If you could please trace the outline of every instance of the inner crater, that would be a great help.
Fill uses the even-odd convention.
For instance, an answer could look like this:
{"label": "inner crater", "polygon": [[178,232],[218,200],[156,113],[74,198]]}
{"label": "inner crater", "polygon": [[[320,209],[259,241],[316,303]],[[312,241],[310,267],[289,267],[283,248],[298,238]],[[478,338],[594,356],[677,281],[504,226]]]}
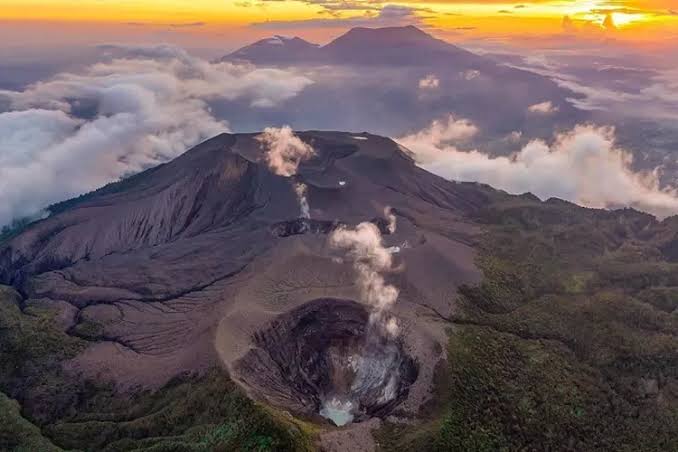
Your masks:
{"label": "inner crater", "polygon": [[279,316],[253,337],[253,347],[236,364],[235,369],[239,379],[257,396],[272,404],[302,415],[319,415],[339,426],[373,417],[383,417],[391,411],[407,396],[409,388],[418,376],[418,365],[404,351],[400,341],[384,337],[378,328],[371,327],[368,312],[363,305],[353,301],[334,299],[318,299]]}

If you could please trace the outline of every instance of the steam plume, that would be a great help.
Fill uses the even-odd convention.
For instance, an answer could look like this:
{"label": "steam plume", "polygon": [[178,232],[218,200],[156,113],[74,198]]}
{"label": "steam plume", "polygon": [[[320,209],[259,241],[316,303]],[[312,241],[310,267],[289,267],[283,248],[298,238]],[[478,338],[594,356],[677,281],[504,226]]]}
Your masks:
{"label": "steam plume", "polygon": [[387,228],[390,234],[391,234],[395,233],[397,224],[396,216],[394,215],[392,210],[389,206],[384,209],[384,215],[388,221],[388,225]]}
{"label": "steam plume", "polygon": [[301,218],[309,219],[311,218],[310,211],[310,207],[307,196],[307,185],[303,183],[296,183],[294,186],[297,197],[299,202],[301,213]]}
{"label": "steam plume", "polygon": [[[270,127],[265,129],[263,133],[256,138],[266,150],[266,160],[271,171],[278,175],[286,177],[294,176],[297,172],[299,164],[303,161],[312,157],[317,154],[314,149],[295,135],[289,126],[284,126],[281,128]],[[301,214],[301,218],[310,219],[310,207],[307,195],[308,188],[306,184],[299,182],[294,184],[294,190],[299,203]]]}
{"label": "steam plume", "polygon": [[288,177],[295,175],[299,165],[302,161],[310,158],[315,155],[314,149],[295,135],[289,126],[284,126],[280,128],[269,127],[265,129],[263,133],[256,138],[266,148],[266,160],[271,170],[278,175]]}
{"label": "steam plume", "polygon": [[[357,282],[360,289],[362,300],[372,308],[370,319],[371,323],[379,326],[392,336],[398,335],[398,322],[387,314],[398,299],[399,291],[395,286],[386,283],[383,274],[393,271],[393,254],[383,245],[381,233],[377,226],[369,222],[359,223],[355,228],[341,228],[334,231],[329,238],[331,246],[344,250],[353,260],[353,266],[357,273]],[[395,231],[395,216],[391,219]]]}

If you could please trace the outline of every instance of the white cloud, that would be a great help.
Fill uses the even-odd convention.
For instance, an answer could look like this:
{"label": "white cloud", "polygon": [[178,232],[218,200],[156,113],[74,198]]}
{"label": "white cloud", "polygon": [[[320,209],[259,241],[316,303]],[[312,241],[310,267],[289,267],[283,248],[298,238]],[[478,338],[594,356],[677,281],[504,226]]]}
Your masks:
{"label": "white cloud", "polygon": [[[413,25],[425,28],[422,13],[431,12],[427,9],[403,5],[388,4],[381,6],[375,2],[374,8],[360,15],[345,17],[340,17],[333,14],[329,17],[295,20],[268,20],[264,22],[257,22],[250,25],[256,28],[275,29],[288,29],[330,27],[328,28],[367,27],[388,27]],[[346,12],[354,8],[345,8],[351,2],[338,2]],[[327,8],[331,2],[322,1],[322,5]],[[359,10],[367,9],[365,3],[361,3]],[[338,8],[332,8],[336,12]]]}
{"label": "white cloud", "polygon": [[441,129],[441,125],[448,124],[452,130],[458,127],[459,121],[438,122],[423,131],[398,139],[399,143],[411,150],[421,167],[450,180],[480,182],[517,194],[530,192],[543,199],[555,197],[571,201],[584,206],[599,208],[613,208],[629,206],[663,217],[678,214],[678,192],[674,187],[660,188],[659,179],[659,169],[649,172],[636,172],[631,167],[632,155],[616,146],[613,128],[589,126],[578,126],[569,132],[557,136],[554,144],[550,146],[539,140],[531,141],[519,152],[509,157],[494,157],[477,150],[463,151],[458,149],[459,142],[441,140],[441,136],[452,136],[456,135]]}
{"label": "white cloud", "polygon": [[246,99],[253,108],[266,108],[292,97],[312,82],[304,76],[286,71],[223,63],[213,64],[170,46],[125,48],[128,57],[88,66],[81,74],[66,73],[28,87],[23,91],[0,90],[0,104],[8,111],[0,112],[0,226],[15,218],[32,215],[48,205],[92,190],[121,177],[172,159],[197,143],[228,129],[227,123],[214,118],[207,102],[214,99]]}
{"label": "white cloud", "polygon": [[472,123],[465,119],[455,119],[453,115],[448,115],[445,119],[439,120],[434,120],[431,125],[423,130],[408,136],[407,139],[411,142],[428,142],[437,147],[441,147],[447,143],[465,141],[475,136],[478,132],[478,128]]}
{"label": "white cloud", "polygon": [[439,88],[440,84],[440,80],[433,74],[430,74],[420,80],[419,81],[418,85],[420,89],[435,89]]}
{"label": "white cloud", "polygon": [[558,111],[558,107],[554,106],[551,101],[547,101],[532,105],[528,108],[528,112],[532,113],[537,114],[547,115],[552,114]]}
{"label": "white cloud", "polygon": [[504,140],[509,142],[512,143],[519,143],[521,140],[523,135],[522,131],[512,131],[512,132],[505,136]]}
{"label": "white cloud", "polygon": [[481,72],[477,70],[468,70],[461,73],[462,78],[467,81],[470,81],[480,76]]}

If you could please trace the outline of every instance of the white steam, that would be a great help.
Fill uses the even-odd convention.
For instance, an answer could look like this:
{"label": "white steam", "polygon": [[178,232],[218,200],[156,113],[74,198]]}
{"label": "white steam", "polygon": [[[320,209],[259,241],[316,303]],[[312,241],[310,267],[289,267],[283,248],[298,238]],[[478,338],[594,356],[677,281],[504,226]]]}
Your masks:
{"label": "white steam", "polygon": [[266,151],[266,160],[271,170],[278,175],[288,177],[295,175],[301,162],[314,156],[315,152],[313,148],[296,136],[289,126],[284,126],[280,128],[269,127],[264,129],[263,133],[257,136],[257,139],[262,145]]}
{"label": "white steam", "polygon": [[333,421],[336,426],[343,426],[352,422],[354,418],[353,412],[355,409],[354,402],[334,396],[325,400],[319,413],[322,416]]}
{"label": "white steam", "polygon": [[298,182],[294,186],[295,192],[297,196],[300,207],[300,217],[306,219],[311,219],[310,211],[310,207],[307,196],[307,192],[308,188],[306,184]]}
{"label": "white steam", "polygon": [[[262,145],[266,152],[265,157],[267,163],[272,172],[280,176],[289,177],[296,175],[300,163],[313,157],[316,153],[313,147],[302,141],[293,131],[288,125],[281,128],[270,127],[265,129],[262,134],[258,135],[256,138]],[[306,184],[299,182],[295,182],[293,187],[300,207],[300,217],[306,219],[311,219],[310,208],[307,195],[308,189]]]}
{"label": "white steam", "polygon": [[[385,282],[384,274],[393,271],[393,253],[383,245],[380,231],[377,226],[369,222],[359,223],[355,228],[339,228],[330,235],[329,242],[332,247],[344,250],[353,261],[353,265],[357,275],[357,280],[362,299],[372,310],[370,317],[371,323],[379,326],[392,336],[398,335],[398,326],[396,320],[388,314],[398,298],[399,290],[394,286]],[[395,217],[393,217],[393,227],[395,231]]]}
{"label": "white steam", "polygon": [[386,207],[384,210],[384,215],[385,217],[388,221],[387,229],[391,235],[392,234],[395,233],[397,225],[397,220],[395,215],[390,207]]}
{"label": "white steam", "polygon": [[458,130],[471,130],[472,126],[468,121],[450,119],[446,122],[437,121],[423,131],[398,139],[399,143],[412,151],[419,165],[434,173],[451,180],[482,182],[515,194],[530,192],[543,199],[555,197],[571,201],[584,206],[598,208],[633,207],[653,214],[661,218],[678,213],[678,191],[673,187],[661,188],[659,183],[660,169],[648,172],[638,172],[631,167],[632,155],[615,145],[614,129],[608,127],[578,126],[569,132],[558,135],[551,146],[540,140],[531,141],[520,151],[510,157],[494,157],[478,150],[462,151],[457,147],[465,136]]}
{"label": "white steam", "polygon": [[93,65],[78,74],[64,73],[20,91],[0,90],[0,121],[0,226],[14,219],[33,215],[48,205],[92,190],[122,177],[172,159],[197,143],[228,129],[227,123],[212,116],[208,102],[215,99],[245,99],[254,108],[267,108],[293,96],[312,82],[307,78],[288,71],[222,63],[213,64],[169,46],[127,49],[127,57]]}

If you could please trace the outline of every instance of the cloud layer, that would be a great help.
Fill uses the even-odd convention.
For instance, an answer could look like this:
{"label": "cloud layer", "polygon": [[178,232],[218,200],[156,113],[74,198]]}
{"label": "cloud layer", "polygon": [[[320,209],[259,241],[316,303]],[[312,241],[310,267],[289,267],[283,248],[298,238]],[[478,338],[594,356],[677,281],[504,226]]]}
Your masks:
{"label": "cloud layer", "polygon": [[[364,14],[347,17],[338,17],[333,14],[329,17],[295,20],[271,20],[250,24],[256,28],[274,29],[291,28],[319,28],[326,27],[330,28],[365,27],[385,27],[415,25],[425,28],[424,17],[420,14],[432,12],[429,9],[411,6],[387,4],[380,7],[376,2],[371,9],[368,4],[363,4],[358,8],[352,8],[348,2],[336,2],[337,8],[329,8],[328,11],[357,11],[364,10]],[[328,7],[331,2],[322,2],[323,7]]]}
{"label": "cloud layer", "polygon": [[399,143],[413,152],[420,166],[449,180],[482,182],[515,194],[530,192],[543,199],[555,197],[571,201],[584,206],[599,208],[615,208],[629,206],[663,217],[678,214],[678,192],[674,187],[660,188],[659,179],[659,169],[649,172],[637,172],[632,169],[632,155],[615,145],[614,129],[589,125],[576,127],[571,131],[558,135],[551,146],[540,140],[533,140],[511,157],[494,157],[478,150],[462,151],[458,147],[473,129],[472,124],[464,120],[456,120],[450,117],[445,121],[437,121],[423,131],[398,139]]}
{"label": "cloud layer", "polygon": [[14,219],[34,215],[48,205],[92,190],[119,178],[172,159],[197,143],[228,129],[228,124],[212,115],[208,102],[215,99],[245,99],[252,108],[267,108],[294,96],[313,82],[304,76],[283,70],[258,68],[227,63],[212,64],[171,46],[157,47],[107,48],[126,56],[88,67],[80,74],[63,73],[50,80],[34,84],[21,91],[0,91],[0,226]]}

